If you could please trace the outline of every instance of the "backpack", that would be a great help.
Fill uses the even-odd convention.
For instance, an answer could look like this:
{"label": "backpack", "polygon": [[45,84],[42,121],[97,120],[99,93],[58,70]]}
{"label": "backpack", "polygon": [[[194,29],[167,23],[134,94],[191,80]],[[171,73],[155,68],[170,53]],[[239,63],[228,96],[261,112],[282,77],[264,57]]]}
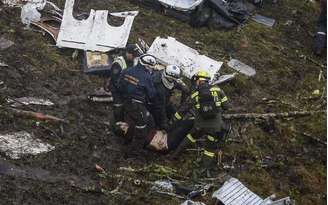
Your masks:
{"label": "backpack", "polygon": [[218,112],[218,108],[217,108],[215,99],[210,90],[211,89],[210,85],[204,85],[199,88],[198,93],[199,112],[200,116],[204,119],[214,119],[216,116]]}

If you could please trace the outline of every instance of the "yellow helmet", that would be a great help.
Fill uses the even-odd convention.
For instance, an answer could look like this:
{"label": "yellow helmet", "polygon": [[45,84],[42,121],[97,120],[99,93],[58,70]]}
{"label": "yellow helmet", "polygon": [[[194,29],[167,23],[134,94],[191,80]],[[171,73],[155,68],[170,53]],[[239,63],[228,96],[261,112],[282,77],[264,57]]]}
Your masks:
{"label": "yellow helmet", "polygon": [[206,81],[210,80],[210,76],[209,73],[203,70],[198,71],[193,77],[193,80],[206,80]]}

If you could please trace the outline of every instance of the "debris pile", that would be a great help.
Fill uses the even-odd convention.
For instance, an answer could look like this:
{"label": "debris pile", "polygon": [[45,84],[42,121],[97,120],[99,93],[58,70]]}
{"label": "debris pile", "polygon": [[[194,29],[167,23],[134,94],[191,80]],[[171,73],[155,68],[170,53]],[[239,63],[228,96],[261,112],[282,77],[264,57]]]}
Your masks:
{"label": "debris pile", "polygon": [[5,155],[13,159],[19,159],[24,156],[27,155],[35,155],[51,151],[55,149],[55,147],[46,143],[45,143],[40,140],[33,137],[30,133],[24,131],[20,131],[22,132],[18,132],[9,134],[0,135],[0,152],[5,153]]}

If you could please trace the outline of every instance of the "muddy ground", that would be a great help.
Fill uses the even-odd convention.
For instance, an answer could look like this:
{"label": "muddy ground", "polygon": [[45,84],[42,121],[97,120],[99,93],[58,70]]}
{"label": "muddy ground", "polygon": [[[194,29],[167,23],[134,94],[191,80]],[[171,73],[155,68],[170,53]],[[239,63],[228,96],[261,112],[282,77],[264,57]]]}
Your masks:
{"label": "muddy ground", "polygon": [[[168,177],[193,183],[204,181],[198,173],[200,169],[197,160],[197,152],[187,150],[177,159],[172,160],[169,156],[162,156],[138,149],[134,145],[126,146],[110,132],[111,105],[91,103],[84,99],[86,95],[102,84],[101,79],[83,74],[80,67],[81,57],[72,60],[73,49],[57,49],[50,38],[34,31],[26,30],[20,22],[20,9],[0,7],[0,35],[15,42],[15,45],[4,51],[0,51],[0,60],[7,63],[10,67],[0,67],[0,80],[5,82],[0,91],[0,133],[26,130],[57,148],[53,151],[35,156],[30,156],[17,160],[9,160],[4,153],[0,153],[1,161],[26,171],[8,176],[5,168],[0,169],[0,204],[175,204],[183,202],[176,198],[149,194],[149,186],[144,184],[136,185],[134,179],[153,181],[159,179]],[[150,42],[157,36],[172,36],[186,44],[218,60],[228,60],[231,55],[256,68],[256,77],[248,78],[240,75],[233,81],[222,86],[231,100],[234,108],[229,112],[272,112],[314,110],[326,110],[326,58],[313,56],[312,51],[313,35],[315,31],[315,22],[318,15],[318,6],[307,0],[286,0],[274,5],[269,2],[255,12],[277,19],[277,24],[271,29],[251,21],[239,30],[219,31],[208,28],[195,29],[186,24],[122,0],[93,1],[79,0],[77,8],[79,12],[91,9],[107,9],[111,11],[130,10],[137,10],[141,11],[134,24],[130,39],[134,43],[139,36]],[[226,144],[223,150],[223,163],[230,166],[235,159],[234,169],[221,169],[219,173],[226,173],[238,178],[255,192],[264,197],[276,193],[278,197],[290,196],[302,205],[326,204],[326,145],[321,142],[326,142],[326,113],[313,116],[262,121],[249,121],[245,120],[233,121],[233,141]],[[42,122],[17,116],[5,109],[7,97],[23,97],[31,96],[51,99],[56,105],[52,107],[32,107],[36,110],[66,119],[70,123],[58,123]],[[129,167],[142,170],[138,172],[122,171],[119,167]],[[209,196],[197,199],[212,204]],[[95,164],[100,165],[106,173],[96,171]],[[57,0],[56,3],[63,9],[64,0]],[[313,90],[321,90],[319,95],[313,95]],[[226,67],[222,69],[225,73],[233,72]],[[116,192],[109,193],[121,183]],[[321,71],[323,78],[317,80]],[[165,167],[161,169],[155,169],[160,165]],[[219,186],[219,180],[213,182]],[[171,173],[169,168],[177,171]]]}

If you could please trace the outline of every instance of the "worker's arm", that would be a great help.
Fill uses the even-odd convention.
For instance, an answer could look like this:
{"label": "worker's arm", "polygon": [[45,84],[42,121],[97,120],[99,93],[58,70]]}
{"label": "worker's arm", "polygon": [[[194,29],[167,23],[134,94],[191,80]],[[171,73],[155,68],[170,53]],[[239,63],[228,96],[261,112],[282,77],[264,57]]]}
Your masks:
{"label": "worker's arm", "polygon": [[219,94],[221,102],[221,106],[223,110],[227,110],[231,108],[231,106],[228,98],[225,94],[225,92],[221,89],[220,88]]}

